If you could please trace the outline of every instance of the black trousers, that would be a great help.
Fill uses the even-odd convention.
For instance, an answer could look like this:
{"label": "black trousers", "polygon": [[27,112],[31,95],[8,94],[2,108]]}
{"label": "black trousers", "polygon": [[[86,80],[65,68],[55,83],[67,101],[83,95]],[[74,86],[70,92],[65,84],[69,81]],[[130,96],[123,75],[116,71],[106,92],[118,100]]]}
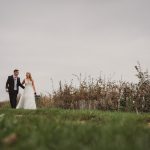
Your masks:
{"label": "black trousers", "polygon": [[17,99],[18,91],[14,91],[16,90],[9,92],[10,103],[12,108],[16,108],[17,104]]}

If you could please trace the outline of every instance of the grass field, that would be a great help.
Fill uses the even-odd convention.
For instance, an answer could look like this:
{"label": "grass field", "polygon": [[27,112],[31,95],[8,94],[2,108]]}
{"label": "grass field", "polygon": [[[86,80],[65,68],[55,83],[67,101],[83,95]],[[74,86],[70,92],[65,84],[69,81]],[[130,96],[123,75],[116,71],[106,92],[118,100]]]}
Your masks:
{"label": "grass field", "polygon": [[141,114],[137,115],[133,113],[110,112],[106,112],[85,110],[73,110],[51,109],[39,109],[35,111],[27,110],[0,109],[0,150],[6,149],[23,150],[51,150],[101,150],[105,149],[112,150],[150,150],[150,114]]}

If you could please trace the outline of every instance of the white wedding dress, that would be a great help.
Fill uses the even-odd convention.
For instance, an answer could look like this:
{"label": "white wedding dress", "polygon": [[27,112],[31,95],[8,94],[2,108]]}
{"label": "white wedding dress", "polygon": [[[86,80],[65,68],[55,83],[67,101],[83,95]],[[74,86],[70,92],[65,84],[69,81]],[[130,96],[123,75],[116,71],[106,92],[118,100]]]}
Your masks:
{"label": "white wedding dress", "polygon": [[18,104],[16,108],[19,109],[21,108],[26,109],[36,109],[35,97],[33,88],[32,83],[32,81],[25,79],[25,88],[23,94],[20,99]]}

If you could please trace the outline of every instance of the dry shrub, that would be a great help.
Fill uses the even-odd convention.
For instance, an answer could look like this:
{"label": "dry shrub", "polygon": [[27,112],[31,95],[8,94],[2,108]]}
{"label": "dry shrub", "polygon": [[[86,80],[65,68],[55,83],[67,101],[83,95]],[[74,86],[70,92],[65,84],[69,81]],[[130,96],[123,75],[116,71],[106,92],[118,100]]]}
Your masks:
{"label": "dry shrub", "polygon": [[139,80],[138,84],[120,81],[117,82],[113,81],[107,81],[101,78],[101,76],[97,79],[94,80],[92,77],[90,77],[82,79],[81,73],[80,76],[75,75],[77,78],[79,82],[79,86],[74,86],[73,81],[73,79],[70,84],[65,83],[64,85],[60,80],[59,85],[59,89],[54,91],[52,94],[51,98],[51,102],[52,102],[54,107],[56,107],[68,109],[93,109],[110,110],[137,111],[150,111],[150,78],[148,74],[148,71],[144,72],[143,72],[139,63],[138,64],[135,68],[137,72],[137,76]]}
{"label": "dry shrub", "polygon": [[54,101],[53,103],[53,98],[52,100],[50,93],[48,96],[44,96],[41,94],[40,96],[36,96],[36,104],[38,108],[46,108],[53,107]]}

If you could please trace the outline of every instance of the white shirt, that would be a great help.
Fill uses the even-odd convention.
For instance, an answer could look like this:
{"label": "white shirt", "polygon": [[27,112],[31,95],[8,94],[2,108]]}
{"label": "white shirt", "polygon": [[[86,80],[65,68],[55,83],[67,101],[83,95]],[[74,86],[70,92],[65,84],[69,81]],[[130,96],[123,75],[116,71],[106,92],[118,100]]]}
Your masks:
{"label": "white shirt", "polygon": [[14,80],[14,90],[17,90],[17,77],[15,76],[13,76]]}

